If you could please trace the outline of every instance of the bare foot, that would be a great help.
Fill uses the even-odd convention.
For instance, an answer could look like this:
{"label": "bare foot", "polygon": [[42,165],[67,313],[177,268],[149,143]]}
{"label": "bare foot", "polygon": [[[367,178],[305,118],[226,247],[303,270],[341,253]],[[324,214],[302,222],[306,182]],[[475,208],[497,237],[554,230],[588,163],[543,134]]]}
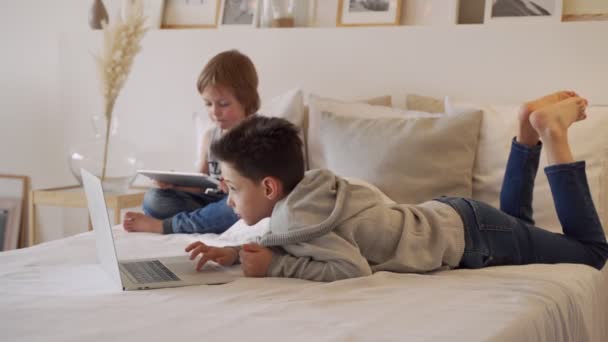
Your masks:
{"label": "bare foot", "polygon": [[577,96],[569,98],[542,108],[530,114],[529,122],[538,135],[542,138],[544,137],[549,138],[549,135],[564,135],[571,124],[586,118],[585,112],[588,102],[584,99]]}
{"label": "bare foot", "polygon": [[587,100],[576,96],[561,101],[542,108],[533,112],[530,116],[530,123],[545,145],[547,154],[548,161],[550,165],[564,163],[569,163],[573,161],[572,155],[568,141],[567,131],[571,124],[577,121],[583,120],[587,117],[585,111],[588,104]]}
{"label": "bare foot", "polygon": [[163,230],[162,221],[138,212],[127,212],[124,217],[123,226],[126,231],[131,232],[141,232],[162,233]]}
{"label": "bare foot", "polygon": [[530,115],[534,112],[544,107],[578,95],[572,91],[560,91],[542,97],[532,101],[523,104],[518,115],[519,121],[519,132],[517,138],[518,142],[526,145],[533,146],[537,144],[539,139],[539,136],[535,129],[530,125]]}

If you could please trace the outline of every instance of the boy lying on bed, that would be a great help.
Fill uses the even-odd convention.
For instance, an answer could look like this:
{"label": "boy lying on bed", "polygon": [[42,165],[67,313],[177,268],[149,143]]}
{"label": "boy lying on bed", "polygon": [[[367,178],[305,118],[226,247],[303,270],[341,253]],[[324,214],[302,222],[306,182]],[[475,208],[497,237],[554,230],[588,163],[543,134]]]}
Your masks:
{"label": "boy lying on bed", "polygon": [[[225,183],[229,190],[228,203],[248,225],[270,216],[269,231],[255,243],[244,245],[240,248],[207,246],[199,241],[185,247],[193,259],[202,254],[197,266],[198,270],[210,259],[226,266],[240,262],[245,275],[253,277],[289,277],[320,281],[328,281],[365,276],[379,271],[404,272],[426,272],[444,268],[477,268],[499,265],[517,265],[535,263],[579,263],[602,269],[608,256],[608,245],[588,188],[584,161],[574,161],[567,141],[567,130],[572,123],[586,118],[587,101],[572,91],[555,93],[525,104],[519,114],[520,126],[518,135],[513,140],[502,187],[500,210],[475,200],[443,197],[416,205],[404,204],[385,204],[376,193],[364,186],[354,185],[326,170],[312,170],[305,173],[300,141],[296,127],[282,119],[256,116],[244,121],[212,145],[212,150],[220,162]],[[532,217],[532,193],[541,150],[544,145],[549,163],[545,169],[564,234],[557,234],[535,227]]]}

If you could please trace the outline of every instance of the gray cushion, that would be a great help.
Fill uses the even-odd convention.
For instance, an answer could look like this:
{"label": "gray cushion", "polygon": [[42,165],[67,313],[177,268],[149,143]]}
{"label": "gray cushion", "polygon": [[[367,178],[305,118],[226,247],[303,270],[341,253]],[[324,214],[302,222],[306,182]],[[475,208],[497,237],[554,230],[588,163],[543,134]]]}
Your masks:
{"label": "gray cushion", "polygon": [[418,203],[441,195],[470,197],[472,193],[472,174],[482,114],[479,110],[452,115],[444,115],[432,117],[389,117],[367,118],[337,115],[330,112],[323,112],[321,118],[320,140],[327,163],[327,168],[342,176],[362,179],[375,185],[397,203]]}

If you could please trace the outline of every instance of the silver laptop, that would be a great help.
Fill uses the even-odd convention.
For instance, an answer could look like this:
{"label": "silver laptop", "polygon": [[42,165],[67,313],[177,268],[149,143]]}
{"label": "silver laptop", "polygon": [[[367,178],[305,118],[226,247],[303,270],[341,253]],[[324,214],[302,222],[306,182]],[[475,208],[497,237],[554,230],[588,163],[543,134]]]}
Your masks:
{"label": "silver laptop", "polygon": [[224,267],[209,261],[200,272],[195,270],[195,261],[189,260],[188,254],[172,257],[166,257],[154,259],[140,259],[118,260],[113,237],[112,231],[101,182],[97,177],[85,170],[81,169],[82,178],[92,224],[96,240],[97,257],[102,267],[112,279],[113,282],[123,290],[136,290],[162,288],[206,284],[224,284],[232,281],[243,274],[238,267]]}

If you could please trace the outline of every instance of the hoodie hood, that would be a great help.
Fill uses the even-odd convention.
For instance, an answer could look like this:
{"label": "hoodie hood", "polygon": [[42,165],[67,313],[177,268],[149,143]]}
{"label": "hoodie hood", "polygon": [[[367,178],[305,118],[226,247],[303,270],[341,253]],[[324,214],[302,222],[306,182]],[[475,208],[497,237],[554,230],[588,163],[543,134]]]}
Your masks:
{"label": "hoodie hood", "polygon": [[360,205],[350,205],[347,211],[345,204],[351,196],[353,191],[357,192],[358,186],[352,186],[344,179],[335,175],[330,171],[321,169],[306,172],[305,176],[291,192],[287,197],[277,203],[273,210],[269,225],[269,231],[258,239],[258,243],[265,246],[273,246],[291,244],[308,241],[326,234],[331,231],[342,222],[363,209]]}

